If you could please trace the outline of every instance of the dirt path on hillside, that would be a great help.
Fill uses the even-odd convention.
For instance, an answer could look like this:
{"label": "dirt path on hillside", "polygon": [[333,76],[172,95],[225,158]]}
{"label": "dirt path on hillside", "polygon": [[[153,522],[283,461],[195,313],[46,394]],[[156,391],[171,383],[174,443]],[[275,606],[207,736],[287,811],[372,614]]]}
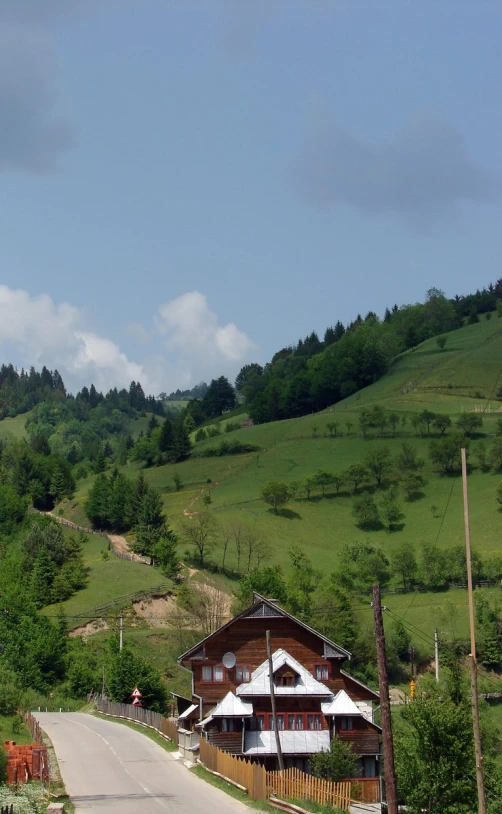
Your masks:
{"label": "dirt path on hillside", "polygon": [[86,534],[97,534],[109,542],[113,553],[120,558],[128,559],[129,561],[149,564],[149,559],[141,556],[131,551],[128,542],[124,536],[114,534],[110,534],[97,530],[81,526],[71,521],[57,515],[50,511],[46,512],[38,511],[39,514],[50,516],[58,523],[74,530],[82,532]]}

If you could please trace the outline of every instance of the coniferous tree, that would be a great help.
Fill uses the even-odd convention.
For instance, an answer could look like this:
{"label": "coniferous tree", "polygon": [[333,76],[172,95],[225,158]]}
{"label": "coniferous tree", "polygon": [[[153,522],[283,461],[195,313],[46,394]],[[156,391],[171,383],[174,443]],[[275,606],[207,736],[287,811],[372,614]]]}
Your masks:
{"label": "coniferous tree", "polygon": [[173,426],[171,421],[167,416],[162,425],[159,437],[159,441],[158,443],[160,452],[169,456],[169,453],[172,453],[174,445],[174,441]]}
{"label": "coniferous tree", "polygon": [[37,608],[41,608],[45,605],[50,603],[51,599],[51,591],[55,573],[54,565],[44,548],[42,548],[35,561],[31,579],[31,593]]}
{"label": "coniferous tree", "polygon": [[105,473],[101,473],[96,478],[90,490],[84,505],[85,511],[88,518],[92,525],[97,528],[107,527],[109,520],[110,492],[111,488],[107,477]]}

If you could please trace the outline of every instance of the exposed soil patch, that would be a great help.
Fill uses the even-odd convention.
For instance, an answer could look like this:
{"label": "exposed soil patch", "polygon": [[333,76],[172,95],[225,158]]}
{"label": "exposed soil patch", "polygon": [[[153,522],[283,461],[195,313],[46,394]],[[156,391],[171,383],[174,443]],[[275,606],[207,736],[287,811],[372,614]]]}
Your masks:
{"label": "exposed soil patch", "polygon": [[146,620],[149,626],[154,627],[162,627],[166,628],[171,627],[168,622],[168,617],[172,616],[173,612],[176,608],[176,601],[173,596],[169,595],[165,597],[153,597],[150,599],[146,599],[133,603],[134,612],[141,618]]}
{"label": "exposed soil patch", "polygon": [[69,636],[72,637],[81,636],[85,639],[89,636],[109,629],[109,625],[105,620],[101,619],[97,619],[90,622],[83,626],[78,627],[69,632]]}
{"label": "exposed soil patch", "polygon": [[390,701],[391,705],[401,705],[405,703],[405,694],[400,690],[396,688],[390,688],[389,691]]}

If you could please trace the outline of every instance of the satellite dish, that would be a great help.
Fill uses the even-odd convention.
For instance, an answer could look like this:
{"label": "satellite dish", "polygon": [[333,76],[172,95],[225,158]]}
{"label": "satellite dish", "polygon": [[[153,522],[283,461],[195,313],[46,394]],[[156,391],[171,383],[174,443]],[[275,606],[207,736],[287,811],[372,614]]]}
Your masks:
{"label": "satellite dish", "polygon": [[228,669],[230,669],[234,667],[236,663],[236,658],[235,654],[231,652],[228,652],[223,655],[222,662],[224,666]]}

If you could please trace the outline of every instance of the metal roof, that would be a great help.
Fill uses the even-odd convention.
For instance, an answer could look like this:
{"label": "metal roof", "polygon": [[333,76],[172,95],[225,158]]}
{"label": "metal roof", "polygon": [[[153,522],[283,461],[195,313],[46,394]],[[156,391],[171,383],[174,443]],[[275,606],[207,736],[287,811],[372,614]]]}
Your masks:
{"label": "metal roof", "polygon": [[[330,647],[330,657],[345,658],[351,658],[351,653],[345,649],[328,639],[320,633],[278,606],[275,602],[271,601],[260,595],[255,593],[254,596],[255,601],[252,606],[248,608],[199,642],[180,656],[177,662],[181,664],[183,660],[196,657],[203,658],[205,654],[203,647],[204,643],[228,628],[238,620],[242,618],[251,618],[257,616],[253,611],[258,611],[258,618],[262,618],[265,616],[280,616],[291,619],[301,627],[314,635]],[[260,606],[263,605],[263,609],[260,614]]]}
{"label": "metal roof", "polygon": [[363,717],[361,711],[350,697],[345,690],[340,690],[331,701],[323,702],[321,704],[321,708],[324,715],[328,715],[359,716]]}
{"label": "metal roof", "polygon": [[247,703],[238,698],[230,691],[229,691],[225,697],[220,701],[212,712],[212,717],[251,717],[253,714],[253,707],[252,703]]}
{"label": "metal roof", "polygon": [[342,675],[348,678],[373,695],[377,701],[380,697],[379,692],[376,691],[370,688],[362,682],[350,674],[345,671],[341,669],[340,672]]}
{"label": "metal roof", "polygon": [[178,720],[181,719],[189,717],[190,714],[199,709],[199,706],[196,704],[192,704],[182,713],[178,716]]}
{"label": "metal roof", "polygon": [[[283,666],[287,665],[297,674],[298,678],[293,686],[275,686],[275,692],[276,696],[326,696],[331,697],[333,694],[331,690],[313,677],[311,673],[281,647],[273,653],[272,657],[274,673]],[[237,695],[246,697],[251,696],[270,696],[269,666],[267,658],[260,666],[253,671],[251,681],[238,686],[236,691]]]}
{"label": "metal roof", "polygon": [[[283,754],[311,754],[323,751],[329,751],[330,743],[328,730],[279,731],[279,735]],[[256,755],[277,754],[277,750],[274,731],[245,732],[244,755]]]}

